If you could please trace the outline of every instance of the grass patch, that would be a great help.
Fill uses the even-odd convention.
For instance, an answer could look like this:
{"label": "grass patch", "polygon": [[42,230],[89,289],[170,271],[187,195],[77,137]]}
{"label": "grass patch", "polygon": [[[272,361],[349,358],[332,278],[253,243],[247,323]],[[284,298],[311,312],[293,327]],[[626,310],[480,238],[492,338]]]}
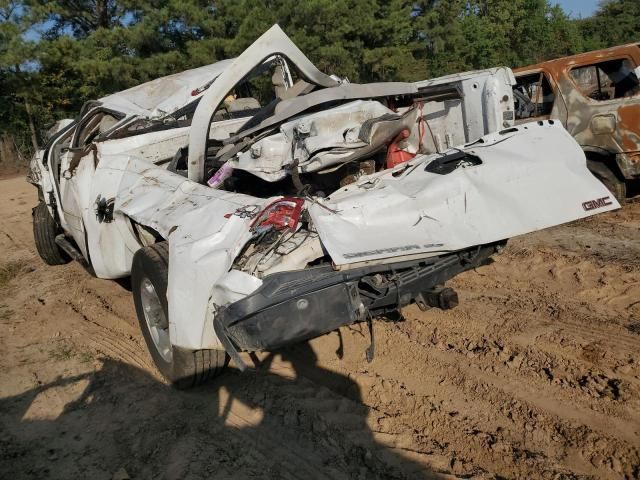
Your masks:
{"label": "grass patch", "polygon": [[0,288],[6,285],[20,273],[27,264],[27,260],[13,260],[0,265]]}
{"label": "grass patch", "polygon": [[73,346],[66,343],[59,343],[54,349],[49,352],[49,358],[57,361],[61,361],[68,360],[74,357],[76,353],[73,348]]}
{"label": "grass patch", "polygon": [[56,361],[65,361],[73,359],[77,359],[81,363],[88,363],[93,362],[95,358],[93,353],[90,352],[81,348],[76,347],[72,342],[66,339],[62,339],[54,348],[49,351],[49,358]]}
{"label": "grass patch", "polygon": [[5,305],[0,305],[0,320],[8,320],[16,313],[11,309],[9,308]]}
{"label": "grass patch", "polygon": [[94,353],[92,353],[88,351],[81,351],[79,355],[79,361],[82,363],[88,363],[93,362],[95,358],[93,354]]}

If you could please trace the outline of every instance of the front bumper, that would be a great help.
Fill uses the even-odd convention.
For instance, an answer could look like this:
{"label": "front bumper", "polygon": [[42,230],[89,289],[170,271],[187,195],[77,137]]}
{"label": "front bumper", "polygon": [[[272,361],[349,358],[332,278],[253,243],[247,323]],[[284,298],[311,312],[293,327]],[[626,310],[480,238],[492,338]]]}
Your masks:
{"label": "front bumper", "polygon": [[264,278],[262,286],[252,294],[238,301],[220,308],[213,320],[215,332],[227,351],[241,370],[246,367],[237,351],[258,351],[271,350],[319,336],[346,325],[388,313],[422,298],[428,292],[461,272],[484,264],[490,256],[501,249],[505,242],[499,242],[445,255],[415,261],[365,267],[344,271],[333,271],[330,266],[321,266],[299,271],[275,273]]}

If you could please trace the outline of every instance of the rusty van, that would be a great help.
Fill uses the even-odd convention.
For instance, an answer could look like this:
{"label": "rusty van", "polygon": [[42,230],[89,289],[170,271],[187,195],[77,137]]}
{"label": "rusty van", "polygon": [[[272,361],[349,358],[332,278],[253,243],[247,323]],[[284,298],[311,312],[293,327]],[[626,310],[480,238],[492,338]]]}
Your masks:
{"label": "rusty van", "polygon": [[516,84],[514,88],[515,116],[516,124],[538,120],[558,119],[580,145],[586,154],[588,167],[618,199],[624,198],[630,185],[640,179],[640,43],[634,43],[552,60],[514,70]]}

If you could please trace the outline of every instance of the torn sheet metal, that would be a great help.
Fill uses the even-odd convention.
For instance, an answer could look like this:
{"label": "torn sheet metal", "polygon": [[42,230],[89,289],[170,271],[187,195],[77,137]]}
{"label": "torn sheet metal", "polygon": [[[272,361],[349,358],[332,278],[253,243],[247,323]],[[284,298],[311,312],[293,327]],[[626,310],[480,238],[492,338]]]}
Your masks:
{"label": "torn sheet metal", "polygon": [[302,230],[287,235],[273,248],[258,250],[250,248],[245,253],[246,260],[242,260],[242,270],[260,278],[279,272],[288,271],[302,270],[311,262],[324,256],[323,248],[317,233]]}
{"label": "torn sheet metal", "polygon": [[[170,248],[168,297],[170,329],[172,344],[186,348],[215,348],[218,344],[211,325],[204,321],[212,285],[218,285],[218,290],[225,288],[223,279],[239,252],[251,235],[249,229],[251,218],[234,214],[237,210],[250,206],[263,207],[267,200],[212,189],[195,183],[159,168],[154,167],[144,170],[130,186],[119,195],[115,210],[126,214],[133,219],[158,231],[163,237],[168,239]],[[259,281],[243,284],[257,289]],[[129,167],[127,176],[135,175]]]}
{"label": "torn sheet metal", "polygon": [[[416,82],[418,92],[427,91],[437,86],[455,86],[459,89],[461,94],[460,98],[425,104],[425,112],[432,127],[438,152],[453,146],[468,142],[490,133],[512,126],[514,122],[513,99],[513,92],[512,88],[516,83],[513,72],[507,67],[497,67],[488,69],[458,73]],[[462,121],[460,125],[446,125],[452,121],[452,111],[458,108],[458,103],[461,107],[461,113]],[[464,132],[465,138],[450,138],[459,132]]]}
{"label": "torn sheet metal", "polygon": [[127,155],[140,157],[152,163],[160,162],[172,158],[179,149],[188,146],[188,127],[182,127],[166,130],[162,130],[148,133],[144,135],[138,135],[97,143],[98,154],[100,158],[106,157]]}
{"label": "torn sheet metal", "polygon": [[249,150],[238,155],[231,163],[234,168],[244,170],[271,182],[284,178],[294,163],[301,172],[312,172],[365,157],[387,146],[401,130],[414,127],[416,120],[415,110],[404,115],[398,115],[377,101],[366,101],[358,100],[343,105],[304,116],[281,125],[278,133],[267,137],[254,143]]}
{"label": "torn sheet metal", "polygon": [[472,246],[490,243],[618,208],[619,204],[608,190],[588,172],[583,152],[559,123],[535,122],[487,136],[460,150],[481,159],[482,164],[461,166],[446,174],[432,173],[424,169],[439,156],[421,156],[392,170],[365,177],[310,206],[309,210],[324,246],[335,264],[342,265],[405,255],[431,254],[435,252],[457,251]]}
{"label": "torn sheet metal", "polygon": [[102,106],[125,114],[138,116],[152,119],[162,117],[175,111],[202,96],[211,82],[233,63],[233,59],[227,59],[208,65],[159,78],[151,81],[99,99]]}
{"label": "torn sheet metal", "polygon": [[[153,229],[170,242],[168,299],[170,331],[172,344],[185,348],[221,348],[209,322],[205,322],[207,307],[215,285],[216,301],[227,303],[236,299],[240,292],[246,296],[261,284],[260,280],[243,273],[229,271],[235,258],[250,236],[251,217],[241,213],[248,206],[258,210],[271,200],[212,189],[188,180],[142,159],[128,156],[111,156],[108,165],[100,167],[96,177],[118,187],[113,215],[122,215]],[[123,243],[114,241],[113,246]]]}
{"label": "torn sheet metal", "polygon": [[340,84],[337,80],[319,71],[291,40],[286,35],[278,25],[274,25],[241,54],[213,83],[211,87],[205,93],[194,114],[190,132],[188,164],[188,176],[192,181],[201,182],[204,178],[204,164],[211,120],[218,107],[223,101],[228,92],[255,68],[261,64],[264,60],[275,55],[283,55],[306,81],[322,87],[332,87]]}
{"label": "torn sheet metal", "polygon": [[254,127],[242,130],[237,134],[225,140],[224,144],[231,144],[236,143],[249,136],[273,126],[277,125],[312,108],[322,105],[342,101],[362,99],[369,99],[399,95],[412,95],[418,92],[417,84],[397,82],[387,82],[385,83],[356,84],[344,83],[332,88],[327,88],[312,92],[305,95],[284,100],[276,105],[274,114],[261,122]]}

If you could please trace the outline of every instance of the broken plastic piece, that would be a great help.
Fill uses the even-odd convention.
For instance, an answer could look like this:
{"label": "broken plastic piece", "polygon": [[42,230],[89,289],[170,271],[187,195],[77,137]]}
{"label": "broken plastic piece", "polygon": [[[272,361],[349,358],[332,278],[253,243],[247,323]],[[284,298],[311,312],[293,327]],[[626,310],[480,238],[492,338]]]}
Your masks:
{"label": "broken plastic piece", "polygon": [[293,197],[285,197],[268,205],[255,220],[252,226],[253,229],[262,232],[273,228],[280,230],[287,228],[294,231],[299,221],[299,220],[304,203],[304,199]]}
{"label": "broken plastic piece", "polygon": [[428,172],[444,175],[449,174],[459,167],[472,166],[476,166],[482,164],[482,162],[479,157],[472,155],[461,150],[456,149],[453,152],[444,154],[428,163],[424,170]]}

